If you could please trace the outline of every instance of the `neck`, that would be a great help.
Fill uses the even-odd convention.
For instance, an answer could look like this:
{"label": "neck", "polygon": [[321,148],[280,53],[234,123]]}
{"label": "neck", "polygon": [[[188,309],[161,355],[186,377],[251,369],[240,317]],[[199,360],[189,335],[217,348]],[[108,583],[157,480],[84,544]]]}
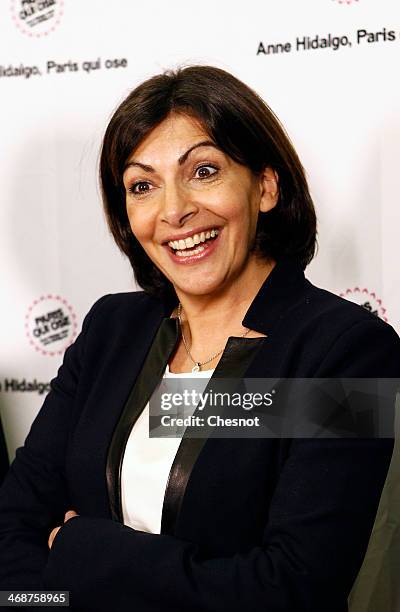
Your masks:
{"label": "neck", "polygon": [[240,336],[246,330],[241,323],[250,305],[266,278],[273,269],[275,262],[267,262],[263,261],[252,266],[251,274],[243,275],[230,284],[229,288],[224,288],[210,295],[188,295],[177,290],[177,294],[182,306],[184,330],[191,347],[199,355],[212,353],[213,348],[223,347],[228,336],[233,335]]}

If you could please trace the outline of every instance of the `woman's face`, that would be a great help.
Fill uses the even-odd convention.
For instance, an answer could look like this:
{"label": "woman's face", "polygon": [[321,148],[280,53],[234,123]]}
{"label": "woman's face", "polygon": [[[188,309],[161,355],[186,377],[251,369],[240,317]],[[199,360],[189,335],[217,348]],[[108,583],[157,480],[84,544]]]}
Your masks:
{"label": "woman's face", "polygon": [[123,179],[126,192],[126,207],[132,231],[150,258],[172,283],[178,294],[205,295],[229,288],[230,284],[247,279],[256,263],[255,255],[250,252],[254,241],[259,210],[266,212],[277,203],[277,176],[268,168],[261,177],[256,177],[248,168],[237,163],[215,146],[198,121],[183,114],[171,114],[145,138],[128,159]]}

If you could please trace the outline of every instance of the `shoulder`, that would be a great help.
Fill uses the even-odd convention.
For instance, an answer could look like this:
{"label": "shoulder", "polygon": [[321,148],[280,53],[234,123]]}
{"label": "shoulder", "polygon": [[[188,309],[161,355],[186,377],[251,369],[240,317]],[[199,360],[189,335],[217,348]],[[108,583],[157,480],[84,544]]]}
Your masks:
{"label": "shoulder", "polygon": [[341,297],[329,291],[315,286],[310,281],[306,280],[306,290],[304,296],[302,307],[303,313],[305,320],[322,328],[330,328],[337,336],[345,333],[354,327],[360,327],[360,329],[377,329],[395,338],[400,341],[399,337],[392,326],[362,306]]}
{"label": "shoulder", "polygon": [[86,344],[95,346],[104,345],[116,344],[125,342],[128,336],[138,337],[138,332],[145,334],[158,325],[165,316],[163,303],[142,291],[128,292],[104,295],[94,303],[84,318],[81,335]]}
{"label": "shoulder", "polygon": [[400,339],[393,327],[363,307],[347,300],[328,291],[317,287],[306,280],[306,290],[301,310],[304,318],[304,327],[315,341],[323,347],[325,356],[322,360],[321,365],[322,372],[328,372],[331,364],[335,368],[340,360],[344,368],[349,372],[348,376],[369,376],[400,377]]}
{"label": "shoulder", "polygon": [[131,292],[124,292],[112,294],[107,294],[99,298],[90,309],[85,318],[90,322],[95,321],[98,323],[112,320],[114,323],[119,320],[123,322],[136,318],[144,314],[150,317],[152,313],[157,314],[162,314],[163,310],[163,306],[162,302],[150,296],[143,291],[133,291]]}
{"label": "shoulder", "polygon": [[306,376],[389,377],[400,378],[400,340],[394,329],[388,324],[364,308],[313,284],[297,269],[289,272],[285,269],[270,283],[270,291],[265,291],[257,305],[257,313],[263,320],[277,364],[281,358],[284,371],[294,372],[296,376]]}
{"label": "shoulder", "polygon": [[74,342],[67,349],[63,358],[62,372],[73,371],[75,380],[81,368],[88,368],[91,372],[97,369],[108,357],[121,354],[127,347],[135,351],[143,345],[147,339],[152,337],[164,317],[164,308],[162,302],[151,297],[141,291],[107,294],[97,299],[84,317],[81,330]]}
{"label": "shoulder", "polygon": [[315,286],[307,279],[305,283],[304,302],[303,306],[305,311],[309,310],[309,316],[314,319],[329,320],[331,324],[344,329],[357,323],[374,322],[380,321],[385,326],[387,324],[365,308],[333,293],[325,289]]}
{"label": "shoulder", "polygon": [[128,292],[110,293],[98,298],[91,308],[97,310],[101,309],[110,312],[116,309],[133,308],[139,307],[145,304],[148,306],[151,305],[157,305],[161,307],[163,303],[149,295],[143,291],[130,291]]}

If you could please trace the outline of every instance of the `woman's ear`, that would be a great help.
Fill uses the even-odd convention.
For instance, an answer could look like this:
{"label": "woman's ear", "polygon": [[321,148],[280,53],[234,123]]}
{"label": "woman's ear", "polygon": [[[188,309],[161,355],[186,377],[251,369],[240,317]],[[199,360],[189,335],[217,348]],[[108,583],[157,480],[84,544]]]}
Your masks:
{"label": "woman's ear", "polygon": [[266,167],[262,172],[260,177],[261,185],[261,189],[260,212],[267,212],[276,206],[279,198],[279,178],[277,172],[270,167]]}

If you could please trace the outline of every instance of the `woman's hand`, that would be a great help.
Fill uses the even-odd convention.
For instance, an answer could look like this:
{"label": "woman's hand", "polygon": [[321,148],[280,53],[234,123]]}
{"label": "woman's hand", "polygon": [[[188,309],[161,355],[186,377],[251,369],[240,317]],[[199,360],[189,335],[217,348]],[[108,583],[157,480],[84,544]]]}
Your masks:
{"label": "woman's hand", "polygon": [[[60,528],[61,530],[62,525],[54,528],[51,532],[49,537],[48,542],[49,549],[51,549],[54,539],[59,530]],[[70,510],[65,513],[64,521],[64,525],[70,518],[77,516],[79,516],[74,510]]]}

